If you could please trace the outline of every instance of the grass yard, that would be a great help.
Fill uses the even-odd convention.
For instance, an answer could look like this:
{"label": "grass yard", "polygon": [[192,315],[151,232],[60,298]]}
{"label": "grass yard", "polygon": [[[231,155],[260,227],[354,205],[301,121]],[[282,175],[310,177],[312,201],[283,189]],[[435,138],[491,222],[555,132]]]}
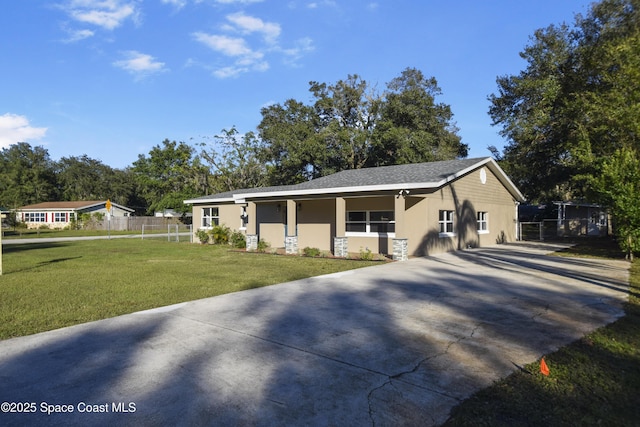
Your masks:
{"label": "grass yard", "polygon": [[[547,378],[541,374],[538,362],[525,366],[526,372],[518,372],[486,389],[479,392],[455,408],[445,426],[640,426],[640,259],[636,258],[630,270],[630,296],[625,308],[626,316],[545,357],[550,373]],[[612,256],[620,258],[620,250],[608,240],[583,242],[559,255],[564,256]]]}
{"label": "grass yard", "polygon": [[377,264],[365,261],[281,256],[230,251],[228,247],[133,239],[104,240],[8,245],[3,246],[3,274],[0,278],[0,339],[25,335],[166,305],[340,271]]}

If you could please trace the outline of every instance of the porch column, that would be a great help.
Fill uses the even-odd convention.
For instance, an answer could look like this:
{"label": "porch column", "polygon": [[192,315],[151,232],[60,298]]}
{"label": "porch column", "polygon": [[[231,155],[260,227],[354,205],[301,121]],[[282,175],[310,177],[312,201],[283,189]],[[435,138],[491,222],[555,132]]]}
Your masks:
{"label": "porch column", "polygon": [[336,208],[334,246],[334,256],[347,258],[348,254],[348,239],[346,236],[346,202],[344,198],[336,197],[335,202]]}
{"label": "porch column", "polygon": [[393,240],[393,259],[399,261],[404,261],[408,260],[408,244],[407,227],[405,221],[405,212],[406,208],[405,199],[406,195],[402,194],[394,196],[394,207],[395,229],[395,237]]}
{"label": "porch column", "polygon": [[297,254],[298,252],[297,220],[297,204],[295,200],[288,199],[286,202],[286,221],[285,252],[288,254]]}
{"label": "porch column", "polygon": [[246,226],[246,235],[253,235],[257,234],[257,218],[256,213],[257,215],[256,202],[247,202],[246,212],[248,219]]}
{"label": "porch column", "polygon": [[257,211],[255,202],[247,202],[246,213],[248,217],[248,220],[246,224],[246,247],[247,251],[254,251],[258,249],[258,240],[259,238],[257,234]]}

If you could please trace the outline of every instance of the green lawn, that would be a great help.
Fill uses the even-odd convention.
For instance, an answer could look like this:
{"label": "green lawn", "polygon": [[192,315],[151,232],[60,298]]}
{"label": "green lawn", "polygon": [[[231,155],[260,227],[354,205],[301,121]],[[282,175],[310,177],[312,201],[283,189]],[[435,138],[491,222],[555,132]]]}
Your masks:
{"label": "green lawn", "polygon": [[159,240],[113,239],[87,241],[7,245],[3,247],[3,274],[0,278],[0,339],[25,335],[151,308],[324,274],[377,264],[363,261],[283,256],[232,251],[227,247],[181,243],[169,243]]}
{"label": "green lawn", "polygon": [[[444,426],[640,426],[640,260],[636,259],[630,269],[630,296],[625,308],[626,316],[545,357],[551,375],[545,377],[540,372],[538,361],[525,367],[526,371],[518,372],[469,398],[452,411],[452,416]],[[559,255],[566,256],[611,256],[620,257],[620,250],[608,240],[583,242]]]}

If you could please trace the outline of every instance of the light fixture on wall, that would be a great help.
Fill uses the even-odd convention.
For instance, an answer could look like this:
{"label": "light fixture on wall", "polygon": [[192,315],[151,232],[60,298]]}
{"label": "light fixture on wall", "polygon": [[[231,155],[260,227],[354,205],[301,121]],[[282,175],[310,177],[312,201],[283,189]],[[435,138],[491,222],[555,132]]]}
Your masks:
{"label": "light fixture on wall", "polygon": [[410,192],[409,190],[403,189],[399,191],[397,198],[402,197],[406,197]]}

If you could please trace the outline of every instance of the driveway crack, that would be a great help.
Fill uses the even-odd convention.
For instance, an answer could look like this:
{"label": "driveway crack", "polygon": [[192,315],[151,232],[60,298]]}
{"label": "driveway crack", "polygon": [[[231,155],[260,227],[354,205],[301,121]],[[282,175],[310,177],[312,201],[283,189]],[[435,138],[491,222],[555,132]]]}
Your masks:
{"label": "driveway crack", "polygon": [[417,372],[423,364],[431,360],[448,354],[451,347],[465,340],[473,337],[477,331],[483,324],[478,322],[467,336],[461,336],[456,339],[449,342],[444,350],[436,354],[424,358],[420,360],[410,369],[392,375],[388,375],[387,380],[380,385],[370,390],[367,396],[369,417],[371,421],[371,425],[375,426],[373,398],[374,393],[388,386],[394,387],[402,397],[402,391],[395,387],[394,381],[400,382],[452,399],[460,403],[462,399],[447,393],[437,390],[409,381],[403,377]]}

